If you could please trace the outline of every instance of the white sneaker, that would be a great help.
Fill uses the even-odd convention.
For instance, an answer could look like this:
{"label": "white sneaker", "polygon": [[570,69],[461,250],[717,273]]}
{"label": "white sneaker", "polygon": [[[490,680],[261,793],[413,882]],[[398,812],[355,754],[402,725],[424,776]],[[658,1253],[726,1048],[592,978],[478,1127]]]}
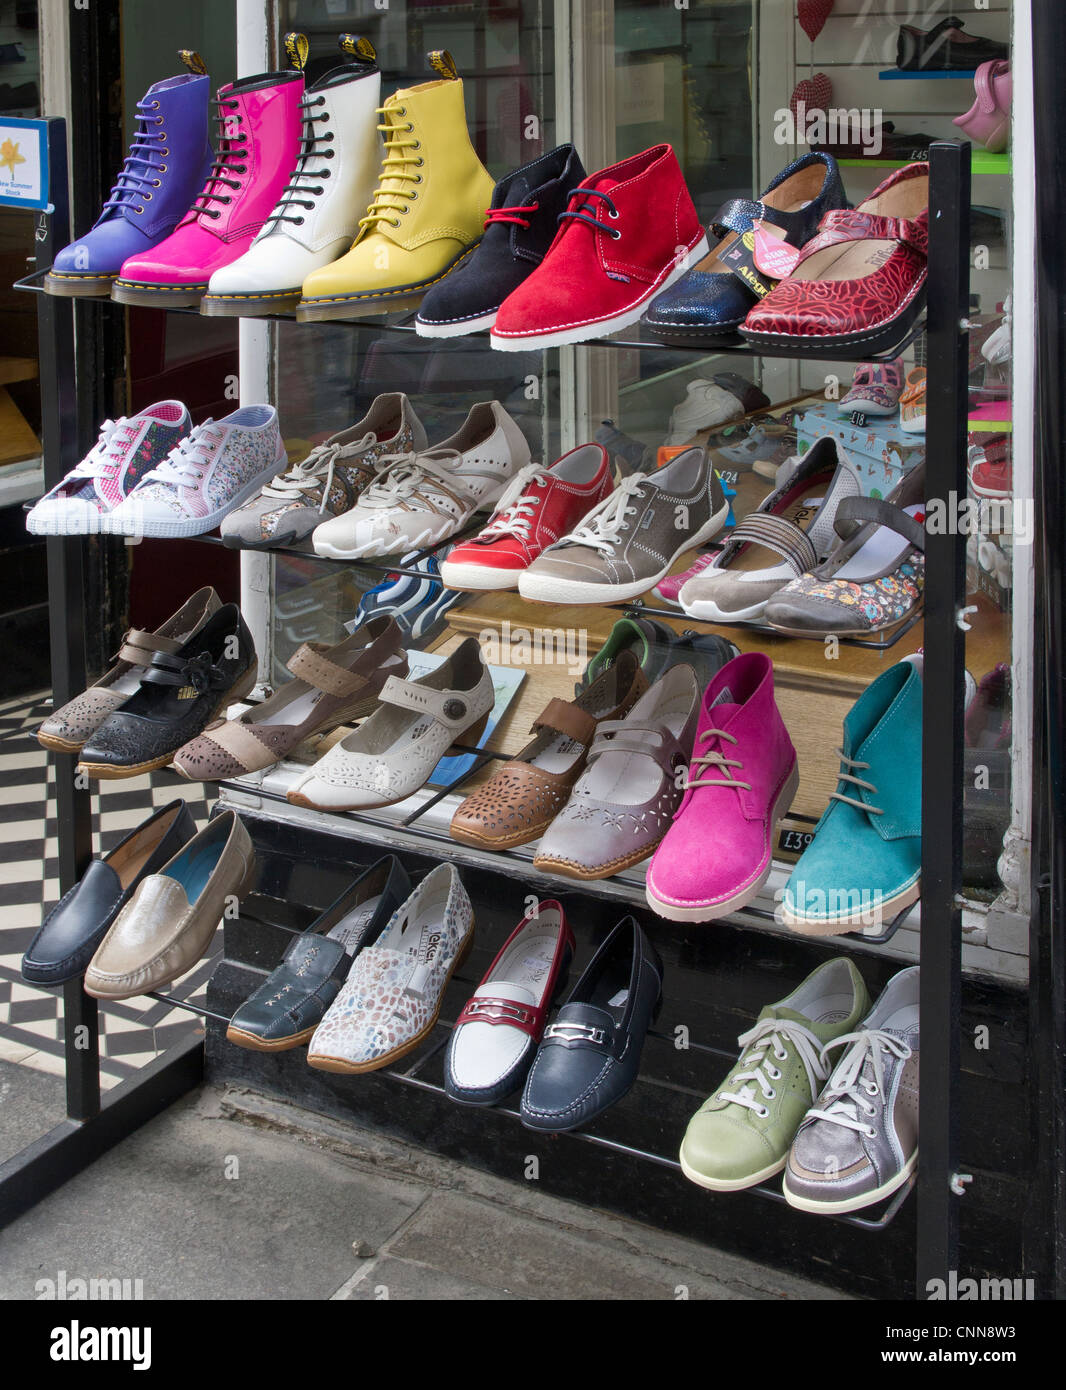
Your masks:
{"label": "white sneaker", "polygon": [[107,529],[107,519],[152,468],[158,465],[191,429],[191,419],[185,406],[177,400],[162,401],[131,417],[104,421],[97,442],[88,455],[32,508],[27,517],[27,530],[36,535],[74,535],[97,534]]}
{"label": "white sneaker", "polygon": [[458,433],[423,452],[382,460],[381,475],[363,491],[355,508],[318,526],[312,536],[315,553],[324,557],[349,560],[419,550],[436,545],[458,533],[477,510],[491,509],[513,477],[530,461],[530,449],[518,426],[497,401],[473,406]]}
{"label": "white sneaker", "polygon": [[288,464],[280,433],[276,409],[266,405],[243,407],[220,421],[208,420],[192,429],[103,522],[106,533],[138,537],[171,538],[202,534],[216,528],[229,511],[237,507]]}
{"label": "white sneaker", "polygon": [[742,418],[745,408],[735,395],[713,382],[697,378],[689,382],[686,398],[674,408],[671,417],[670,432],[665,442],[669,447],[689,443],[701,430]]}
{"label": "white sneaker", "polygon": [[213,272],[200,312],[210,315],[247,315],[295,308],[301,297],[303,280],[316,270],[335,261],[348,251],[377,184],[383,150],[377,128],[381,78],[371,50],[366,58],[330,70],[307,88],[301,104],[304,124],[300,158],[277,205],[246,252],[230,264]]}

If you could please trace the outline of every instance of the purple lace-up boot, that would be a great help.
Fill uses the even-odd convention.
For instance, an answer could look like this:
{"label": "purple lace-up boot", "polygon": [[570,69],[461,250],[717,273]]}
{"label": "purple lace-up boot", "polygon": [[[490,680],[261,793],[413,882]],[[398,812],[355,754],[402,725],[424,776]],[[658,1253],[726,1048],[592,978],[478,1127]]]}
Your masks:
{"label": "purple lace-up boot", "polygon": [[198,54],[181,54],[190,71],[154,84],[137,104],[136,126],[124,165],[95,225],[88,233],[59,252],[43,286],[48,293],[64,296],[107,296],[123,262],[136,253],[152,249],[174,230],[203,184],[213,157],[208,135],[208,104],[212,92],[211,81]]}

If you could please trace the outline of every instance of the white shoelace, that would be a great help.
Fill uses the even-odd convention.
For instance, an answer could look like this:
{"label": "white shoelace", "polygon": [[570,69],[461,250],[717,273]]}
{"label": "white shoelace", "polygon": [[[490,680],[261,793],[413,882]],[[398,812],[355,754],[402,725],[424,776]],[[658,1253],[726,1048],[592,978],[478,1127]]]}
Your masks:
{"label": "white shoelace", "polygon": [[338,463],[353,459],[377,442],[377,436],[371,431],[358,442],[346,445],[324,443],[314,447],[306,458],[263,488],[261,496],[282,501],[298,500],[305,493],[322,484],[322,494],[318,511],[323,513],[334,482],[335,469]]}
{"label": "white shoelace", "polygon": [[532,463],[523,467],[508,486],[496,505],[493,515],[481,533],[482,538],[514,535],[527,542],[534,514],[543,499],[539,497],[524,497],[524,493],[532,486],[547,486],[549,479],[547,469],[538,464]]}
{"label": "white shoelace", "polygon": [[751,1110],[762,1119],[770,1115],[764,1100],[776,1098],[776,1091],[772,1083],[781,1079],[782,1071],[770,1061],[770,1053],[779,1063],[788,1061],[787,1045],[791,1045],[804,1065],[811,1096],[816,1095],[820,1084],[828,1074],[828,1065],[824,1062],[822,1043],[810,1029],[794,1020],[767,1018],[738,1038],[738,1043],[745,1051],[741,1059],[746,1068],[733,1076],[733,1084],[755,1082],[763,1099],[758,1099],[754,1085],[744,1084],[735,1092],[719,1091],[718,1099],[740,1105]]}
{"label": "white shoelace", "polygon": [[393,507],[413,497],[424,483],[431,479],[439,483],[453,500],[459,500],[455,495],[457,490],[461,490],[461,482],[455,477],[454,466],[462,457],[458,450],[451,449],[436,449],[430,454],[399,454],[386,456],[379,461],[376,477],[360,496],[358,507],[381,508]]}
{"label": "white shoelace", "polygon": [[631,505],[633,498],[643,498],[642,486],[648,481],[648,475],[637,471],[628,477],[601,503],[589,513],[581,524],[560,542],[583,545],[595,549],[608,558],[621,540],[621,533],[629,528],[626,518],[638,509]]}
{"label": "white shoelace", "polygon": [[72,471],[68,478],[97,478],[107,476],[121,465],[123,455],[120,448],[123,443],[132,441],[137,429],[127,417],[120,417],[116,420],[106,419],[101,426],[98,440],[91,451]]}
{"label": "white shoelace", "polygon": [[[883,1052],[905,1061],[913,1053],[910,1047],[892,1034],[877,1028],[844,1035],[827,1044],[823,1050],[823,1058],[832,1050],[845,1046],[850,1047],[837,1066],[825,1091],[819,1099],[819,1106],[808,1111],[808,1115],[853,1130],[872,1139],[876,1133],[874,1127],[858,1117],[860,1112],[869,1119],[877,1115],[877,1106],[870,1103],[871,1098],[884,1098],[884,1073]],[[872,1079],[865,1074],[868,1063],[872,1074]]]}
{"label": "white shoelace", "polygon": [[178,443],[158,465],[145,476],[140,487],[156,482],[178,489],[185,487],[195,487],[202,479],[211,455],[223,439],[224,431],[211,418],[200,425],[193,427],[189,435]]}

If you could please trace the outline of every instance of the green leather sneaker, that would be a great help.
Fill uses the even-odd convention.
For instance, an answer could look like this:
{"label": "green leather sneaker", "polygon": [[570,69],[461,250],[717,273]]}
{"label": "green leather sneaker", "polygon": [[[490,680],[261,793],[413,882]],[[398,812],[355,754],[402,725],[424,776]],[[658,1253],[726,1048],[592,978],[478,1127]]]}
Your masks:
{"label": "green leather sneaker", "polygon": [[830,1069],[821,1055],[825,1045],[857,1028],[871,1006],[862,976],[848,958],[835,958],[821,965],[788,997],[763,1009],[755,1026],[737,1039],[743,1050],[737,1063],[719,1088],[690,1120],[679,1154],[683,1174],[700,1186],[717,1191],[734,1191],[754,1186],[784,1169],[793,1139]]}

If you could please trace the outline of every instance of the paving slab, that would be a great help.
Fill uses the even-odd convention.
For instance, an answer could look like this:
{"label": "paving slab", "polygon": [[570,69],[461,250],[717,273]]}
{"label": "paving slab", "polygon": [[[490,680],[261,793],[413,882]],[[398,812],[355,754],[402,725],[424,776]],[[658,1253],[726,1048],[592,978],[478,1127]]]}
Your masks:
{"label": "paving slab", "polygon": [[[5,1161],[60,1123],[65,1118],[65,1088],[62,1078],[12,1060],[0,1060],[0,1161]],[[28,1055],[33,1049],[26,1049]]]}

